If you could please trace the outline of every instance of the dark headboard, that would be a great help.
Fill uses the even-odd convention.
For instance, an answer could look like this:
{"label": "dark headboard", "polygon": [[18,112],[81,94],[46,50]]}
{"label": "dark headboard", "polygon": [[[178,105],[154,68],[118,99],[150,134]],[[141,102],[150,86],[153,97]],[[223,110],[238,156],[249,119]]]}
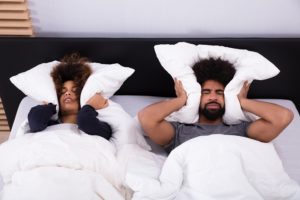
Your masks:
{"label": "dark headboard", "polygon": [[125,83],[116,94],[144,95],[165,96],[174,96],[172,79],[160,65],[155,55],[153,47],[155,44],[168,43],[175,43],[180,41],[184,41],[196,44],[206,44],[221,45],[235,48],[246,49],[260,53],[276,65],[282,71],[279,75],[271,79],[263,81],[256,81],[252,84],[249,96],[255,98],[276,98],[291,99],[296,105],[298,110],[300,110],[300,88],[299,84],[300,76],[300,38],[280,39],[257,38],[234,39],[236,38],[214,39],[185,39],[181,38],[173,39],[147,39],[143,38],[133,39],[91,38],[0,38],[0,55],[1,59],[0,78],[0,95],[2,99],[10,127],[11,127],[19,104],[24,95],[15,87],[9,82],[9,77],[15,75],[41,63],[59,59],[64,55],[75,51],[95,62],[108,63],[119,63],[124,66],[133,67],[136,71]]}

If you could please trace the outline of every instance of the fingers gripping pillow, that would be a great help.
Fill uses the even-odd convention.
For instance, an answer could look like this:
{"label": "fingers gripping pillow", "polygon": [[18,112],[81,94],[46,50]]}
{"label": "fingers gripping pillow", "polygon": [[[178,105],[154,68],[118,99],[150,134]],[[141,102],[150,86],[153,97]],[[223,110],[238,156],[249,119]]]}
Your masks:
{"label": "fingers gripping pillow", "polygon": [[[53,68],[61,62],[57,61],[52,61],[54,62],[44,63],[40,64],[27,71],[21,73],[10,78],[11,82],[26,95],[40,102],[47,101],[45,102],[56,104],[58,109],[58,101],[56,92],[55,85],[51,76],[51,72]],[[118,90],[123,83],[134,71],[133,69],[124,67],[118,64],[110,64],[90,63],[93,73],[88,79],[86,83],[88,85],[88,89],[82,90],[80,104],[83,105],[82,102],[86,102],[89,98],[95,94],[95,92],[101,92],[104,97],[109,98]]]}
{"label": "fingers gripping pillow", "polygon": [[[106,98],[108,99],[120,88],[124,81],[134,73],[134,69],[122,66],[118,64],[107,65],[96,63],[91,63],[91,66],[94,72],[88,79],[85,85],[82,90],[80,102],[82,106],[96,93],[99,92]],[[110,140],[114,143],[116,147],[120,147],[125,144],[136,144],[140,145],[143,149],[151,150],[151,148],[144,139],[143,135],[138,132],[138,128],[135,123],[134,119],[122,108],[122,106],[110,100],[108,107],[98,110],[97,109],[99,120],[106,122],[111,126],[113,133],[112,137]]]}
{"label": "fingers gripping pillow", "polygon": [[[59,109],[55,86],[51,76],[51,72],[53,68],[60,63],[59,60],[47,63],[43,63],[36,66],[29,70],[14,76],[10,78],[11,82],[26,95],[40,102],[45,101],[57,105],[57,110]],[[88,79],[82,91],[80,101],[83,106],[87,100],[97,92],[101,92],[104,97],[109,98],[120,88],[123,83],[134,71],[133,69],[122,66],[118,64],[110,64],[90,63],[93,73]],[[129,133],[126,139],[126,135],[129,131],[122,132],[120,128],[116,128],[114,124],[118,121],[108,121],[108,123],[117,130],[112,139],[117,143],[124,143],[132,141],[136,141],[141,146],[146,149],[151,149],[141,134],[137,133],[135,135]],[[121,121],[125,118],[124,122],[129,121],[127,113],[119,106],[115,104],[111,104],[107,110],[111,109],[115,106],[116,108],[111,113],[104,115],[109,117],[110,115]],[[53,117],[57,120],[57,115]],[[127,130],[129,130],[130,124]]]}
{"label": "fingers gripping pillow", "polygon": [[242,111],[239,101],[237,97],[245,81],[250,83],[254,80],[264,80],[275,76],[279,73],[279,69],[267,59],[258,53],[246,50],[237,49],[220,46],[202,45],[197,46],[199,57],[200,59],[211,58],[220,58],[228,61],[234,64],[236,69],[236,73],[232,80],[228,83],[226,87],[224,92],[226,109],[223,118],[224,122],[228,124],[236,124],[242,121],[252,121],[257,118],[257,117],[249,113]]}
{"label": "fingers gripping pillow", "polygon": [[[255,119],[247,113],[242,111],[239,101],[237,97],[238,94],[243,85],[244,81],[251,83],[254,79],[259,80],[264,80],[275,76],[280,72],[275,65],[258,53],[246,50],[236,49],[221,46],[205,45],[196,45],[182,42],[174,45],[156,45],[155,48],[156,54],[162,65],[173,77],[184,77],[193,83],[188,86],[194,89],[186,89],[187,85],[183,83],[184,86],[188,94],[188,102],[190,97],[189,91],[198,89],[200,87],[196,86],[196,77],[190,78],[186,76],[186,71],[192,70],[191,68],[195,62],[212,57],[215,58],[220,58],[233,63],[236,69],[236,73],[233,79],[229,82],[224,91],[226,108],[223,118],[225,123],[230,124],[236,124],[241,122],[239,121],[247,121]],[[184,119],[179,120],[189,123],[191,118],[197,119],[198,113],[198,109],[194,112],[187,112],[187,109],[182,110],[183,114],[177,115],[177,113],[172,113]],[[199,98],[190,102],[196,105],[190,106],[190,108],[195,107],[200,104],[200,88],[199,91]],[[195,115],[189,119],[182,117],[189,114]],[[189,83],[186,80],[185,83]]]}
{"label": "fingers gripping pillow", "polygon": [[186,105],[166,118],[169,121],[178,121],[184,123],[195,123],[198,119],[198,113],[200,97],[201,88],[197,81],[193,71],[191,67],[198,59],[197,54],[197,50],[193,45],[186,43],[179,43],[176,45],[156,45],[154,48],[157,56],[161,64],[168,73],[174,78],[176,78],[181,81],[185,89],[188,96],[187,100]]}
{"label": "fingers gripping pillow", "polygon": [[94,63],[90,63],[93,72],[91,76],[87,79],[86,83],[82,90],[81,95],[80,103],[83,105],[89,100],[89,98],[93,96],[96,92],[101,93],[104,97],[108,99],[109,98],[121,87],[125,80],[129,77],[134,73],[134,69],[128,67],[124,67],[119,64],[106,64]]}
{"label": "fingers gripping pillow", "polygon": [[[44,101],[58,105],[58,101],[56,92],[55,85],[51,76],[51,72],[53,68],[61,62],[57,61],[52,61],[54,62],[43,63],[36,66],[29,70],[16,75],[10,78],[11,82],[26,95],[40,102]],[[93,96],[95,92],[101,92],[104,97],[108,98],[112,96],[120,87],[123,83],[134,71],[133,69],[124,67],[118,64],[110,64],[90,63],[93,73],[88,79],[86,83],[89,89],[83,90],[81,94],[81,103],[87,101],[89,97]]]}

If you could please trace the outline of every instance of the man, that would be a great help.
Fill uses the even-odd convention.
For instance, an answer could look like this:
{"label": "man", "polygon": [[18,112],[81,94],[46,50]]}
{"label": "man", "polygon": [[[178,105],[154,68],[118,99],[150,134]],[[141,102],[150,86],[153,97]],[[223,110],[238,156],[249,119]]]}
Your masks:
{"label": "man", "polygon": [[200,136],[214,134],[236,135],[250,138],[264,142],[269,142],[279,135],[282,130],[293,120],[293,112],[285,108],[275,104],[248,99],[247,96],[250,85],[246,81],[238,95],[241,107],[245,111],[253,113],[261,118],[253,122],[245,122],[235,125],[227,125],[223,123],[222,117],[225,111],[224,92],[224,88],[233,77],[235,73],[235,69],[231,63],[223,60],[210,58],[197,62],[193,67],[193,69],[198,81],[202,87],[199,112],[199,121],[194,124],[185,124],[177,122],[169,122],[164,119],[173,112],[178,110],[186,104],[187,99],[187,95],[180,81],[175,79],[174,81],[175,85],[176,97],[172,99],[153,104],[145,108],[138,113],[139,120],[144,130],[154,142],[164,147],[169,152],[176,147],[186,141],[195,137]]}

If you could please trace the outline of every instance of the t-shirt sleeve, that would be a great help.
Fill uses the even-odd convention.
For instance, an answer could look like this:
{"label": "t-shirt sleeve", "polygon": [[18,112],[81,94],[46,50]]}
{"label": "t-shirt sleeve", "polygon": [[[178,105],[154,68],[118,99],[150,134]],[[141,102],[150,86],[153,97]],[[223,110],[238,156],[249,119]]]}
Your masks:
{"label": "t-shirt sleeve", "polygon": [[168,144],[164,145],[164,148],[167,153],[170,153],[176,146],[175,142],[177,137],[178,137],[178,133],[181,126],[181,123],[177,122],[171,122],[169,123],[173,126],[175,134],[172,140]]}
{"label": "t-shirt sleeve", "polygon": [[247,133],[248,128],[251,123],[252,122],[243,121],[243,122],[237,125],[236,126],[237,131],[235,132],[240,133],[240,136],[245,137],[249,137]]}

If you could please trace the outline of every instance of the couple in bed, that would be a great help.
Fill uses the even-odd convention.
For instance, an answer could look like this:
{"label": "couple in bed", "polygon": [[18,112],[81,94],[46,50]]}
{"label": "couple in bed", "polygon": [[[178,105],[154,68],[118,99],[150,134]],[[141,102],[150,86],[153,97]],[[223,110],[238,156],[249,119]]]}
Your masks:
{"label": "couple in bed", "polygon": [[[232,63],[221,59],[216,59],[210,58],[198,62],[194,64],[193,69],[198,82],[202,86],[198,122],[193,124],[185,124],[177,122],[169,122],[164,119],[173,112],[178,110],[186,104],[187,100],[187,95],[180,81],[175,79],[174,82],[177,97],[150,105],[139,112],[138,117],[143,129],[154,142],[164,147],[168,153],[176,147],[186,141],[195,137],[204,135],[217,134],[234,135],[247,137],[264,142],[268,142],[274,139],[293,119],[293,112],[285,108],[275,104],[248,99],[247,95],[250,85],[245,82],[238,96],[239,101],[243,110],[254,114],[261,118],[253,122],[244,122],[234,125],[227,125],[223,123],[222,117],[225,111],[224,88],[233,77],[235,73],[235,69]],[[60,123],[71,123],[78,124],[78,128],[88,134],[101,136],[107,139],[111,138],[112,132],[111,128],[108,123],[103,122],[96,118],[97,114],[96,110],[104,108],[108,106],[108,101],[98,93],[89,99],[87,103],[80,109],[79,97],[84,84],[92,71],[88,64],[88,60],[76,54],[72,54],[63,58],[60,64],[55,67],[51,73],[56,89],[59,101],[59,120],[51,120],[52,116],[56,113],[56,105],[46,103],[33,107],[28,114],[28,119],[31,132],[43,131],[48,126]]]}

